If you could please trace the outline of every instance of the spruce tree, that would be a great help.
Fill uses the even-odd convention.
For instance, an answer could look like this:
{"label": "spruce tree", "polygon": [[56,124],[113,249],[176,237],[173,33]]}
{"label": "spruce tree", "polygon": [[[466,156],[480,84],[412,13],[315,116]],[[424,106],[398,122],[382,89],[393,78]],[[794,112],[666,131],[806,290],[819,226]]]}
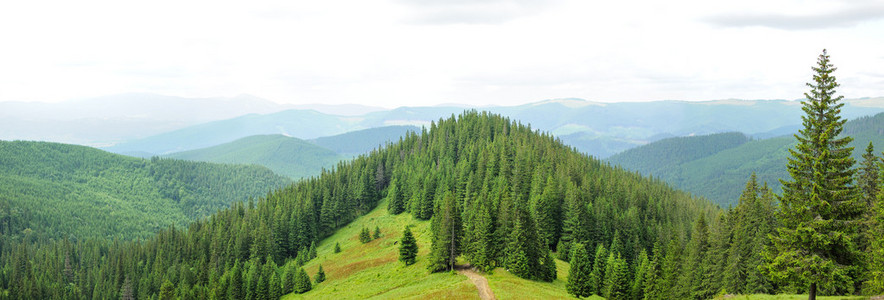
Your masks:
{"label": "spruce tree", "polygon": [[283,289],[280,277],[279,278],[278,272],[273,272],[268,283],[269,287],[269,299],[279,299],[283,294]]}
{"label": "spruce tree", "polygon": [[843,103],[838,103],[843,97],[834,95],[838,84],[832,73],[836,68],[831,63],[825,49],[819,57],[812,83],[807,84],[811,89],[809,93],[805,93],[803,127],[795,136],[799,144],[791,150],[787,167],[791,180],[781,180],[784,194],[780,197],[781,225],[773,239],[774,249],[768,256],[770,273],[778,281],[806,287],[810,298],[815,300],[818,288],[833,293],[844,293],[855,284],[853,277],[859,252],[854,241],[858,220],[862,213],[856,189],[852,184],[854,160],[851,156],[852,147],[848,147],[851,137],[839,137],[846,121],[839,116]]}
{"label": "spruce tree", "polygon": [[318,284],[325,281],[326,277],[326,275],[323,268],[321,264],[320,264],[317,272],[314,278],[314,282],[317,284]]}
{"label": "spruce tree", "polygon": [[400,189],[398,188],[398,184],[396,180],[389,186],[387,191],[389,200],[388,205],[388,212],[394,215],[397,215],[403,212],[405,206],[403,202],[403,195],[400,195]]}
{"label": "spruce tree", "polygon": [[628,267],[626,262],[621,256],[619,252],[611,252],[608,257],[606,263],[605,286],[603,289],[605,298],[614,300],[627,299],[629,295],[629,290]]}
{"label": "spruce tree", "polygon": [[570,265],[569,274],[567,280],[566,288],[568,292],[576,297],[587,297],[593,294],[590,284],[590,278],[592,271],[592,266],[589,257],[583,244],[576,243],[572,245],[572,254],[570,260]]}
{"label": "spruce tree", "polygon": [[543,264],[541,266],[541,270],[540,274],[539,279],[547,282],[551,282],[555,280],[557,276],[557,272],[555,260],[552,255],[551,251],[547,250],[547,255],[544,256]]}
{"label": "spruce tree", "polygon": [[369,242],[372,240],[370,232],[368,229],[363,227],[360,232],[359,237],[360,242],[364,244]]}
{"label": "spruce tree", "polygon": [[646,274],[647,274],[650,263],[646,250],[642,249],[639,254],[634,264],[634,272],[633,276],[632,285],[630,289],[630,299],[639,300],[644,298],[644,289]]}
{"label": "spruce tree", "polygon": [[431,228],[433,233],[429,261],[428,269],[432,272],[447,270],[452,270],[456,262],[456,258],[460,253],[460,241],[462,233],[460,219],[461,215],[459,205],[452,193],[450,191],[443,193],[442,200],[437,206],[432,219]]}
{"label": "spruce tree", "polygon": [[292,293],[295,289],[295,279],[297,276],[297,270],[294,264],[290,263],[285,266],[285,271],[283,272],[282,285],[283,286],[282,293],[285,294]]}
{"label": "spruce tree", "polygon": [[304,269],[300,268],[297,272],[294,282],[294,292],[299,294],[304,293],[311,290],[312,288],[311,282],[309,277]]}
{"label": "spruce tree", "polygon": [[399,256],[399,260],[405,263],[406,266],[410,265],[415,263],[418,250],[418,247],[415,239],[410,229],[407,225],[404,231],[403,236],[400,242]]}
{"label": "spruce tree", "polygon": [[334,253],[339,253],[341,252],[341,248],[339,243],[337,241],[334,247]]}
{"label": "spruce tree", "polygon": [[372,238],[375,239],[376,239],[380,238],[381,234],[381,232],[379,226],[376,226],[376,227],[373,234]]}
{"label": "spruce tree", "polygon": [[591,274],[589,278],[590,294],[602,295],[604,293],[602,291],[604,287],[604,278],[606,267],[605,265],[608,255],[606,248],[600,242],[597,246],[594,259],[593,260],[593,265]]}
{"label": "spruce tree", "polygon": [[867,294],[876,295],[884,293],[884,192],[879,192],[878,196],[873,206],[873,213],[871,219],[869,235],[871,241],[869,254],[869,275],[864,287],[864,292]]}

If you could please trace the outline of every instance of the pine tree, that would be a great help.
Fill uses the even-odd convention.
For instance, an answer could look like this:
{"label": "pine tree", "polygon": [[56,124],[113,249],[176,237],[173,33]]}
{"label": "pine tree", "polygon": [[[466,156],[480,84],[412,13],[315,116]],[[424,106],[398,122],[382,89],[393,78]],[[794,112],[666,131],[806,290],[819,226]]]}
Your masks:
{"label": "pine tree", "polygon": [[318,255],[316,247],[315,241],[311,241],[307,256],[308,260],[312,259],[317,257]]}
{"label": "pine tree", "polygon": [[341,248],[338,242],[336,242],[334,249],[334,253],[339,253],[341,252]]}
{"label": "pine tree", "polygon": [[567,280],[566,288],[568,292],[576,297],[587,297],[594,294],[590,285],[590,278],[592,271],[592,266],[585,248],[583,244],[576,243],[572,245],[572,254],[570,260],[570,265],[569,274]]}
{"label": "pine tree", "polygon": [[297,276],[297,270],[294,264],[290,263],[285,266],[285,270],[283,273],[282,284],[283,288],[282,290],[283,294],[287,294],[293,292],[295,289],[295,279]]}
{"label": "pine tree", "polygon": [[853,138],[839,136],[846,121],[839,116],[843,103],[839,103],[843,96],[835,96],[836,78],[830,74],[837,69],[830,63],[828,54],[823,50],[813,77],[814,83],[807,84],[811,89],[803,103],[803,109],[806,115],[802,117],[804,128],[795,136],[798,141],[796,148],[791,150],[787,167],[792,180],[782,180],[783,194],[780,198],[782,227],[778,228],[778,234],[773,239],[774,249],[768,256],[771,275],[780,282],[808,287],[809,299],[815,299],[818,288],[833,293],[846,293],[854,284],[852,275],[856,270],[856,263],[859,252],[853,240],[856,233],[857,221],[862,213],[855,187],[852,185],[854,160],[851,156],[852,148],[847,145]]}
{"label": "pine tree", "polygon": [[440,203],[436,207],[431,225],[432,233],[432,242],[428,268],[432,272],[436,272],[446,270],[452,270],[456,262],[456,258],[460,253],[461,225],[460,219],[461,215],[459,205],[455,198],[451,192],[445,192]]}
{"label": "pine tree", "polygon": [[281,280],[277,272],[273,272],[268,283],[269,287],[269,299],[279,299],[283,294],[283,289]]}
{"label": "pine tree", "polygon": [[370,232],[368,229],[363,227],[361,231],[360,230],[359,238],[360,242],[364,244],[369,242],[372,240]]}
{"label": "pine tree", "polygon": [[326,275],[323,268],[321,264],[320,264],[317,272],[314,278],[315,285],[325,281],[326,277]]}
{"label": "pine tree", "polygon": [[159,299],[162,300],[171,300],[175,299],[174,290],[174,286],[171,281],[170,282],[167,278],[163,283],[160,289]]}
{"label": "pine tree", "polygon": [[864,293],[874,295],[884,293],[884,191],[880,191],[873,206],[873,212],[871,218],[869,235],[871,240],[869,256],[869,269],[870,273],[867,280],[864,285]]}
{"label": "pine tree", "polygon": [[630,299],[636,300],[640,300],[644,298],[644,289],[646,275],[650,266],[650,262],[647,253],[645,249],[642,249],[639,254],[634,265],[635,265],[634,273],[632,283],[630,290]]}
{"label": "pine tree", "polygon": [[407,225],[404,231],[403,236],[400,242],[399,256],[399,260],[405,263],[406,266],[410,265],[415,263],[418,250],[418,247],[415,239],[410,229]]}
{"label": "pine tree", "polygon": [[394,180],[390,185],[387,192],[389,200],[388,205],[388,212],[394,215],[397,215],[403,212],[405,207],[404,202],[403,195],[400,195],[400,190],[398,187],[398,181]]}
{"label": "pine tree", "polygon": [[372,237],[374,239],[376,239],[380,238],[381,234],[380,228],[377,225],[376,227]]}
{"label": "pine tree", "polygon": [[541,281],[551,282],[555,280],[557,276],[557,272],[555,260],[552,255],[551,251],[547,250],[547,255],[544,256],[543,264],[541,266],[541,270],[539,278]]}
{"label": "pine tree", "polygon": [[605,247],[600,242],[596,248],[595,256],[593,261],[593,265],[591,274],[589,278],[590,294],[602,295],[603,294],[605,269],[606,269],[605,263],[607,262],[608,253]]}
{"label": "pine tree", "polygon": [[605,284],[603,289],[603,293],[606,299],[618,300],[619,299],[627,299],[629,295],[629,290],[628,267],[624,259],[621,257],[619,252],[611,252],[606,261]]}
{"label": "pine tree", "polygon": [[297,272],[294,281],[294,292],[299,294],[304,293],[311,290],[312,288],[311,282],[309,277],[304,269],[300,268]]}

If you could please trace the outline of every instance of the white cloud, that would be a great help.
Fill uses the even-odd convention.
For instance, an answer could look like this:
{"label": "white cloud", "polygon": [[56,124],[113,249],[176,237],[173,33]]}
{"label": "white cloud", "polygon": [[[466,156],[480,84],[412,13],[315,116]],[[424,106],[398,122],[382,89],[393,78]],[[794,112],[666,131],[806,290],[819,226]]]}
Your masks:
{"label": "white cloud", "polygon": [[879,71],[884,68],[883,21],[878,14],[881,1],[838,2],[828,1],[603,1],[433,1],[429,0],[339,1],[156,1],[137,3],[114,1],[6,1],[0,7],[0,100],[53,101],[128,92],[151,92],[182,96],[227,96],[247,93],[282,102],[358,103],[384,106],[423,105],[450,102],[478,104],[515,104],[562,96],[607,101],[674,99],[695,100],[733,98],[799,98],[804,91],[804,83],[810,79],[810,68],[820,50],[828,47],[842,84],[841,91],[848,97],[881,96]]}

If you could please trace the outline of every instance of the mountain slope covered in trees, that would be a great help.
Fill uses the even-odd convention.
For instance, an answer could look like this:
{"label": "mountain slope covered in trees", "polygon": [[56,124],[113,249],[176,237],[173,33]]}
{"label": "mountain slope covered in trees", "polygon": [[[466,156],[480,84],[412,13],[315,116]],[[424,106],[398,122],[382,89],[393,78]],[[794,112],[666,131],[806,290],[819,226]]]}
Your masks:
{"label": "mountain slope covered in trees", "polygon": [[206,148],[170,154],[165,157],[187,160],[234,164],[251,164],[264,166],[278,174],[297,179],[320,174],[323,168],[330,168],[344,157],[330,150],[300,139],[279,135],[258,135],[244,138],[228,143]]}
{"label": "mountain slope covered in trees", "polygon": [[549,282],[558,276],[551,250],[567,259],[571,249],[594,250],[599,247],[608,248],[625,273],[657,244],[683,244],[698,217],[712,218],[719,211],[715,207],[657,181],[611,167],[561,144],[552,137],[494,114],[469,112],[431,124],[427,131],[339,165],[335,169],[270,194],[253,204],[237,204],[190,225],[186,230],[170,228],[139,244],[96,241],[29,243],[4,241],[2,264],[7,271],[3,287],[12,296],[83,298],[153,297],[171,295],[187,298],[230,297],[240,299],[278,289],[271,283],[288,276],[291,269],[316,257],[316,243],[336,232],[341,227],[374,208],[383,197],[391,213],[409,212],[415,219],[430,220],[431,244],[425,259],[430,270],[449,269],[452,257],[457,256],[483,271],[502,267],[518,277]]}
{"label": "mountain slope covered in trees", "polygon": [[[666,181],[678,188],[709,199],[713,202],[723,206],[735,205],[747,174],[756,173],[759,182],[766,182],[774,192],[779,193],[781,189],[780,180],[788,176],[785,166],[789,154],[787,149],[795,147],[795,140],[791,135],[759,140],[750,140],[738,133],[704,136],[682,137],[663,140],[625,151],[608,159],[612,164]],[[862,152],[871,141],[878,151],[884,150],[884,113],[873,116],[856,118],[845,123],[842,135],[855,137],[849,146],[854,147],[853,156],[858,162],[861,158]]]}
{"label": "mountain slope covered in trees", "polygon": [[0,142],[0,222],[3,236],[28,236],[32,238],[69,238],[73,239],[118,237],[125,240],[150,237],[161,229],[174,225],[180,227],[228,206],[232,202],[260,196],[286,184],[288,180],[262,167],[222,165],[162,159],[145,160],[118,155],[87,147],[44,142]]}

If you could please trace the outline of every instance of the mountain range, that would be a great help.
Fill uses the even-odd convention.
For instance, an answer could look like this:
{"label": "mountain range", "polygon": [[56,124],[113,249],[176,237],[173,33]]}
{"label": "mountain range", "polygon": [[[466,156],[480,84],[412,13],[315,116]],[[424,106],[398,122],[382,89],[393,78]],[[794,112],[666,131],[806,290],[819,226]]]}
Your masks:
{"label": "mountain range", "polygon": [[[666,181],[675,187],[706,198],[724,207],[736,205],[744,184],[752,173],[755,173],[759,181],[765,183],[777,194],[781,191],[780,179],[788,179],[789,175],[786,169],[790,149],[794,149],[797,141],[791,134],[765,139],[754,139],[742,133],[732,132],[711,135],[669,138],[628,150],[606,159],[612,164]],[[855,161],[860,162],[870,141],[877,150],[874,154],[879,154],[884,148],[884,113],[876,115],[856,118],[845,123],[842,135],[850,135],[854,140],[848,145],[854,148],[852,154]]]}

